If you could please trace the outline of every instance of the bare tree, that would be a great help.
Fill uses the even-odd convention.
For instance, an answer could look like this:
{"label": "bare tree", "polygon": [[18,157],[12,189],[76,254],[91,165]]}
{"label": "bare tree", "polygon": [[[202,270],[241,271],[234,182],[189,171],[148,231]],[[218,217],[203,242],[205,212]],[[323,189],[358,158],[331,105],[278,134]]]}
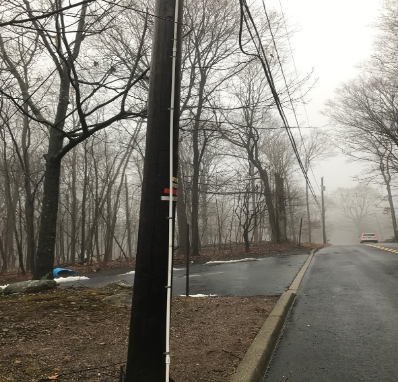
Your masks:
{"label": "bare tree", "polygon": [[373,72],[377,71],[385,78],[387,77],[393,79],[397,77],[398,71],[398,34],[397,30],[398,24],[397,17],[398,7],[396,2],[392,0],[383,0],[382,7],[375,26],[378,32],[374,45],[374,53],[371,60],[366,66],[370,66]]}
{"label": "bare tree", "polygon": [[341,90],[334,100],[328,102],[327,115],[340,127],[335,142],[352,160],[363,162],[368,170],[366,174],[359,177],[366,182],[372,182],[374,178],[382,181],[386,187],[391,213],[391,217],[393,225],[394,237],[398,238],[396,233],[397,227],[394,205],[391,189],[392,171],[397,168],[398,160],[396,149],[398,141],[397,110],[397,104],[398,84],[393,81],[387,81],[381,78],[364,75],[346,84],[342,85]]}
{"label": "bare tree", "polygon": [[375,189],[368,186],[360,184],[354,188],[339,188],[335,191],[334,206],[340,213],[344,217],[350,221],[354,226],[358,234],[361,235],[365,226],[366,221],[375,211],[376,207],[380,204],[381,198]]}
{"label": "bare tree", "polygon": [[229,141],[234,145],[241,148],[248,161],[251,163],[258,172],[264,188],[265,201],[267,208],[272,240],[276,242],[280,242],[280,230],[277,222],[270,175],[263,157],[264,155],[261,149],[266,144],[267,136],[265,129],[270,128],[276,128],[276,122],[270,115],[269,108],[265,107],[267,102],[272,102],[272,97],[270,94],[268,100],[264,94],[264,88],[267,82],[263,76],[258,76],[259,69],[258,65],[251,64],[240,75],[241,80],[239,86],[234,94],[238,103],[235,112],[225,116],[229,124],[228,128],[222,130],[223,137]]}
{"label": "bare tree", "polygon": [[[312,171],[312,167],[315,161],[318,161],[332,156],[334,149],[330,143],[331,139],[324,133],[320,130],[315,129],[302,141],[301,150],[303,161],[305,171],[308,177],[310,171]],[[308,242],[312,242],[312,233],[311,210],[310,205],[309,186],[306,182],[306,208],[308,236]]]}
{"label": "bare tree", "polygon": [[249,177],[242,191],[238,193],[237,203],[234,209],[235,214],[237,217],[242,230],[243,239],[245,246],[245,252],[249,252],[252,239],[249,235],[257,228],[256,224],[260,219],[260,214],[264,213],[264,202],[263,183],[256,184],[254,192],[257,196],[253,203],[253,191],[251,181]]}
{"label": "bare tree", "polygon": [[183,60],[182,114],[183,128],[185,123],[191,132],[192,162],[191,199],[192,205],[191,218],[192,240],[192,255],[199,255],[200,238],[199,229],[200,169],[202,160],[209,142],[215,135],[212,109],[216,103],[218,94],[222,89],[222,85],[242,67],[238,62],[230,63],[237,58],[238,47],[236,41],[239,14],[237,4],[204,0],[192,0],[187,2],[184,17],[189,31],[184,44],[185,56]]}
{"label": "bare tree", "polygon": [[[133,55],[126,57],[124,63],[111,56],[102,56],[101,63],[98,57],[99,51],[105,51],[110,48],[96,36],[106,33],[121,14],[127,10],[129,3],[123,2],[110,3],[100,1],[93,3],[83,3],[78,9],[74,8],[72,13],[63,9],[63,0],[53,0],[51,4],[56,13],[42,21],[34,17],[40,9],[40,2],[23,0],[23,4],[15,4],[15,9],[9,8],[9,13],[16,12],[20,18],[23,13],[31,21],[22,27],[14,27],[0,35],[0,56],[3,65],[11,74],[14,84],[11,92],[0,90],[1,94],[9,100],[32,121],[49,129],[48,151],[45,156],[46,164],[40,229],[34,276],[35,280],[52,278],[56,237],[56,227],[60,185],[61,163],[63,157],[74,147],[97,132],[119,121],[130,118],[141,117],[142,106],[129,96],[133,87],[146,79],[147,68],[143,50],[148,21],[146,16],[142,21],[141,34]],[[32,41],[38,41],[37,58],[31,61],[28,71],[34,85],[29,86],[19,69],[19,56],[14,54],[13,38],[22,32]],[[49,67],[45,78],[34,78],[39,73],[46,73],[45,67]],[[51,81],[51,92],[45,93],[45,87]],[[79,122],[77,126],[71,123],[73,115]],[[29,110],[23,109],[26,104]],[[57,92],[53,84],[58,86]]]}

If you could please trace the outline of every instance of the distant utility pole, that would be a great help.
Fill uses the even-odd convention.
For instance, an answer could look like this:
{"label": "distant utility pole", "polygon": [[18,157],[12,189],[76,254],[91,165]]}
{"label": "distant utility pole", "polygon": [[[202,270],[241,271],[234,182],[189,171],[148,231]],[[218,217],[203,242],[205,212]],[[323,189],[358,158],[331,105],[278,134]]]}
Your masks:
{"label": "distant utility pole", "polygon": [[[170,211],[168,199],[177,193],[170,186],[170,112],[171,98],[174,97],[173,142],[173,174],[177,174],[178,158],[178,131],[180,92],[182,12],[183,0],[156,0],[155,8],[154,29],[148,101],[148,113],[145,156],[140,213],[135,275],[125,382],[166,382],[166,369],[165,365],[169,358],[166,353],[166,327],[168,278],[169,230]],[[175,7],[179,3],[177,39],[176,51],[173,55],[175,17]],[[175,92],[172,97],[173,56],[177,57],[175,63]]]}
{"label": "distant utility pole", "polygon": [[324,192],[325,188],[323,184],[323,176],[321,179],[321,190],[322,208],[322,213],[321,211],[322,219],[322,226],[323,240],[323,244],[327,244],[326,232],[325,217],[324,197]]}

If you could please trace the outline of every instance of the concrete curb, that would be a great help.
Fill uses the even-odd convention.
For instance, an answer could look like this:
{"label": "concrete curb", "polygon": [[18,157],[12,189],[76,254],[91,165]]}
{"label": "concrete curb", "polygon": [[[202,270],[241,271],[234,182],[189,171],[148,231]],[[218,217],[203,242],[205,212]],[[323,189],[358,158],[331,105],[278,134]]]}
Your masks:
{"label": "concrete curb", "polygon": [[298,273],[290,286],[288,290],[294,292],[292,293],[297,293],[297,291],[312,260],[317,249],[313,249],[310,253],[309,257],[308,258]]}
{"label": "concrete curb", "polygon": [[311,262],[316,251],[314,248],[311,252],[308,258],[298,273],[287,291],[282,294],[278,301],[255,338],[239,365],[236,372],[232,377],[230,382],[262,382],[265,373],[283,328],[286,318],[295,299],[298,288]]}

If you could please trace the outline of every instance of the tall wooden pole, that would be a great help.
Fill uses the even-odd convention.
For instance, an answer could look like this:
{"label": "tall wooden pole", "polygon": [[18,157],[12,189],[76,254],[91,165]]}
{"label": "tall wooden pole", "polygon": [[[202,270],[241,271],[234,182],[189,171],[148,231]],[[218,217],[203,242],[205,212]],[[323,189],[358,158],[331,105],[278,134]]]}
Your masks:
{"label": "tall wooden pole", "polygon": [[[150,81],[148,100],[148,114],[146,144],[137,251],[135,276],[127,361],[126,382],[164,382],[166,377],[165,363],[167,294],[169,233],[169,203],[166,199],[173,190],[169,190],[170,178],[169,170],[170,140],[170,100],[172,85],[172,68],[174,21],[176,0],[156,0]],[[178,128],[180,93],[181,36],[182,10],[179,15],[178,42],[177,51],[173,148],[174,156],[173,160],[174,174],[177,174],[178,158]],[[183,0],[178,0],[181,11]]]}
{"label": "tall wooden pole", "polygon": [[322,208],[322,213],[321,211],[322,219],[322,226],[323,240],[323,244],[326,244],[327,242],[326,233],[325,216],[324,197],[324,192],[325,188],[323,184],[323,176],[321,179],[321,190]]}

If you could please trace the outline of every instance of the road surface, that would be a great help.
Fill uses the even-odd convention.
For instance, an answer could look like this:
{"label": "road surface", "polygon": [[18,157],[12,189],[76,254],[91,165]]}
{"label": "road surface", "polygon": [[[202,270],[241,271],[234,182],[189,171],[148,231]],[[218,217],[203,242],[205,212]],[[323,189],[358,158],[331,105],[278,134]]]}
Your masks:
{"label": "road surface", "polygon": [[[281,256],[258,259],[254,261],[235,262],[216,264],[190,265],[190,295],[203,294],[207,295],[214,294],[221,296],[239,296],[278,295],[283,293],[290,285],[296,275],[306,260],[309,255],[279,255]],[[83,285],[91,287],[97,287],[105,285],[118,280],[124,280],[133,283],[134,279],[134,273],[109,276],[99,276],[78,281],[68,282],[63,282],[62,286]],[[173,295],[185,295],[185,287],[186,283],[185,268],[178,268],[174,270],[173,287]]]}
{"label": "road surface", "polygon": [[327,247],[317,252],[299,289],[295,304],[287,320],[284,332],[263,382],[356,382],[361,381],[384,382],[398,382],[398,365],[396,352],[398,347],[398,244],[379,243],[374,245],[385,249],[374,247],[369,245],[335,246]]}

